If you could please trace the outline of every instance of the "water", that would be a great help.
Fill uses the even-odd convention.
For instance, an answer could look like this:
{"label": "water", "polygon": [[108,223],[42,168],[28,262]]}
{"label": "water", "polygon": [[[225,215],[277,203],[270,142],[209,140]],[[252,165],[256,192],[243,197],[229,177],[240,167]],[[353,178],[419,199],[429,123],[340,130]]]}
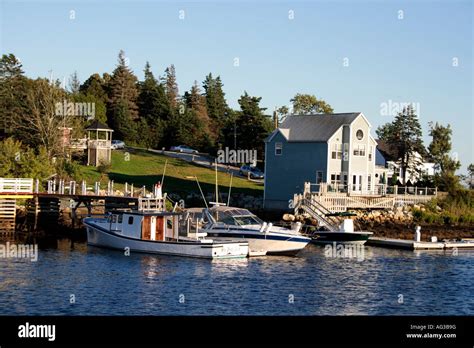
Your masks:
{"label": "water", "polygon": [[[327,258],[322,247],[310,245],[296,257],[267,257],[247,259],[214,261],[187,258],[134,254],[128,257],[121,252],[89,247],[84,243],[75,243],[72,249],[69,239],[53,240],[53,245],[40,246],[38,262],[21,259],[0,259],[0,315],[395,315],[473,315],[474,251],[460,251],[456,257],[451,251],[417,252],[365,247],[365,258],[362,262],[355,259]],[[74,296],[75,304],[69,303]]]}

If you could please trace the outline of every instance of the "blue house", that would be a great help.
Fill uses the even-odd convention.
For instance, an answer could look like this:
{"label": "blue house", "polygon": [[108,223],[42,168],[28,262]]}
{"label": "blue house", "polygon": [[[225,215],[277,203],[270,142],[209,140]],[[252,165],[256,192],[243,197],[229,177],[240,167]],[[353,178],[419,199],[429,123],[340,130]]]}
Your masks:
{"label": "blue house", "polygon": [[366,117],[360,112],[352,113],[321,114],[311,115],[293,115],[287,116],[281,125],[265,139],[265,171],[264,208],[270,210],[290,210],[290,201],[295,193],[303,193],[304,182],[310,182],[315,184],[316,191],[321,183],[339,191],[360,193],[373,192],[375,186],[378,182],[376,176],[375,156],[377,143],[370,134],[371,126]]}

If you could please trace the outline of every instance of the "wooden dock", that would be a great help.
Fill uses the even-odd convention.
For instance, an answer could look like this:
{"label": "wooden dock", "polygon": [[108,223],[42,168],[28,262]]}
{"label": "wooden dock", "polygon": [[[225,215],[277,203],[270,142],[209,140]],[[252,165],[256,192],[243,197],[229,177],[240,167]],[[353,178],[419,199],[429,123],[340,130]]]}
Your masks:
{"label": "wooden dock", "polygon": [[468,240],[464,241],[434,242],[417,242],[413,240],[408,240],[394,239],[378,237],[370,237],[366,244],[366,245],[371,246],[390,248],[402,249],[411,250],[433,250],[458,249],[474,249],[474,241]]}

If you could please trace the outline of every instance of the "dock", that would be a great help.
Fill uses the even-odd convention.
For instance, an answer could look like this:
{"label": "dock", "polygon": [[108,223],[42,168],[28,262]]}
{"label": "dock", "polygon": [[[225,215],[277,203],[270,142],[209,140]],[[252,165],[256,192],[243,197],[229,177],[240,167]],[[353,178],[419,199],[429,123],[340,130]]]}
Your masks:
{"label": "dock", "polygon": [[370,237],[366,244],[366,245],[371,246],[390,248],[402,249],[411,250],[435,250],[458,249],[474,249],[474,241],[469,240],[461,241],[452,241],[426,242],[424,241],[418,242],[414,240],[407,240],[395,239],[379,237]]}

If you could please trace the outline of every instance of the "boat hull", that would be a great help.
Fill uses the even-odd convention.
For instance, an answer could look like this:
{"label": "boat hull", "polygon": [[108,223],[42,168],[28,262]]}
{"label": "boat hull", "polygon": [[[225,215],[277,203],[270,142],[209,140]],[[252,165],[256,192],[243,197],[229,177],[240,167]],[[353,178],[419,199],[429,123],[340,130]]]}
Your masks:
{"label": "boat hull", "polygon": [[258,235],[246,234],[247,233],[217,232],[214,230],[202,230],[202,232],[206,232],[211,239],[218,240],[230,239],[247,241],[249,245],[249,251],[251,256],[252,254],[259,255],[279,255],[294,256],[304,248],[310,241],[310,239],[302,236],[292,237],[284,236],[266,235],[262,234]]}
{"label": "boat hull", "polygon": [[121,250],[129,250],[132,252],[138,252],[158,254],[213,259],[238,258],[244,258],[248,256],[249,250],[248,243],[227,242],[223,241],[218,243],[178,242],[140,240],[123,236],[117,234],[106,230],[98,226],[84,222],[87,230],[87,240],[89,245]]}
{"label": "boat hull", "polygon": [[331,244],[334,242],[344,244],[360,244],[362,245],[366,243],[368,239],[372,234],[372,232],[346,232],[338,231],[334,232],[330,231],[318,231],[313,234],[313,239],[312,237],[311,243],[318,244]]}

